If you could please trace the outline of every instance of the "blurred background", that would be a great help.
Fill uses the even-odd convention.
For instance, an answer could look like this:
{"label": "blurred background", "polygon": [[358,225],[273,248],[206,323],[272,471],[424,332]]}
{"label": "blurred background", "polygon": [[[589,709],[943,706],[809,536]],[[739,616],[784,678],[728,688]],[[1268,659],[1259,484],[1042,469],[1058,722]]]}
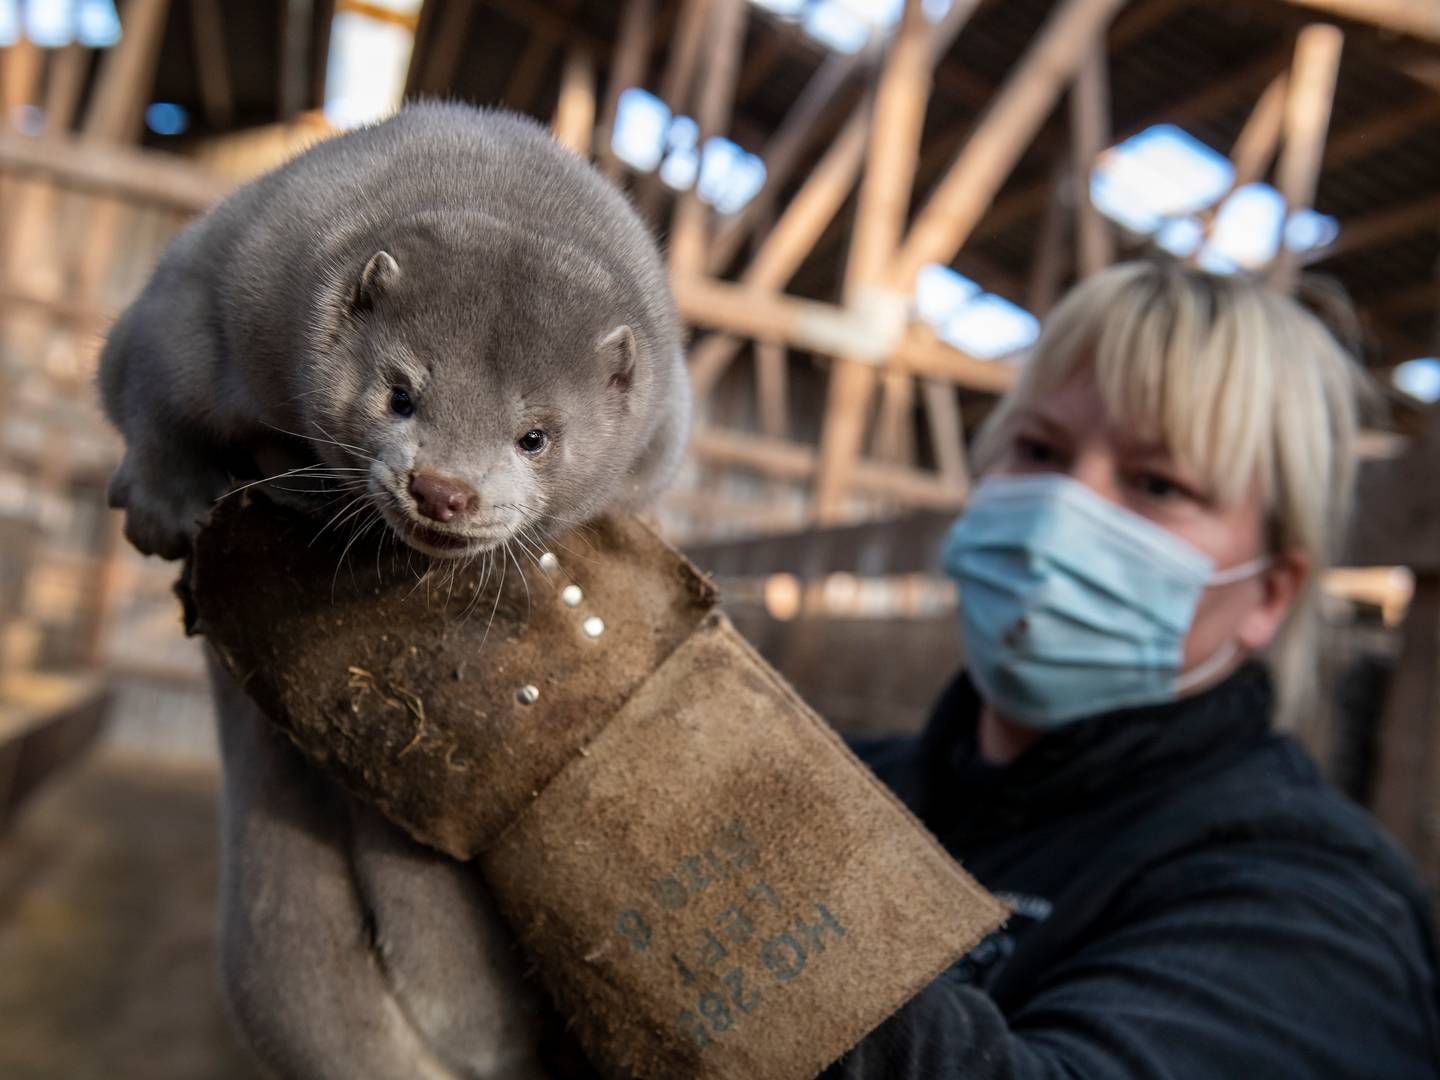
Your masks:
{"label": "blurred background", "polygon": [[718,0],[0,0],[0,1076],[251,1076],[225,1028],[213,985],[216,749],[199,647],[181,635],[170,564],[140,558],[124,544],[103,492],[121,447],[96,409],[93,376],[102,335],[179,229],[232,188],[320,139],[387,115],[407,96],[438,95],[529,112],[623,187],[665,240],[678,304],[691,332],[698,426],[685,474],[659,509],[667,532],[720,581],[734,620],[827,718],[847,733],[914,729],[960,660],[952,588],[935,574],[940,537],[968,493],[967,440],[1021,365],[1045,313],[1069,284],[1117,259],[1161,249],[1220,272],[1263,271],[1283,288],[1319,278],[1337,328],[1371,371],[1385,407],[1367,418],[1356,528],[1328,590],[1323,706],[1300,731],[1331,776],[1406,845],[1432,884],[1440,882],[1440,532],[1440,280],[1440,0]]}

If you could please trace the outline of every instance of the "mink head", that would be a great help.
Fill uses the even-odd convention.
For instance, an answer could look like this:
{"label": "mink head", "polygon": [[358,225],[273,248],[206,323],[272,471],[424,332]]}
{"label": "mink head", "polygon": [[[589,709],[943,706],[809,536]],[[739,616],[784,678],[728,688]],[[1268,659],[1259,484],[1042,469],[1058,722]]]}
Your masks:
{"label": "mink head", "polygon": [[305,364],[304,420],[326,440],[316,444],[330,464],[366,468],[365,497],[393,531],[411,546],[434,557],[465,557],[511,541],[529,543],[594,516],[616,500],[655,426],[665,363],[677,347],[673,330],[647,301],[644,278],[625,281],[624,270],[535,237],[516,235],[490,223],[473,234],[453,225],[408,227],[375,241],[329,284],[317,323],[321,328]]}

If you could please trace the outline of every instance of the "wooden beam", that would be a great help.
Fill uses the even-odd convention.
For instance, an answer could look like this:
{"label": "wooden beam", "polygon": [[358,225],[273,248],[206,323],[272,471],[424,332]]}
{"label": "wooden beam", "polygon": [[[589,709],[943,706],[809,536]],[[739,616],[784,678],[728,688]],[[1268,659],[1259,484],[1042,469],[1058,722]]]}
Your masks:
{"label": "wooden beam", "polygon": [[1440,3],[1435,0],[1283,0],[1292,6],[1297,6],[1404,34],[1432,42],[1440,43]]}
{"label": "wooden beam", "polygon": [[376,21],[395,26],[412,32],[416,31],[421,20],[421,13],[401,11],[370,0],[335,0],[334,7],[335,14],[348,13],[359,14]]}
{"label": "wooden beam", "polygon": [[573,46],[567,53],[553,125],[557,140],[581,156],[588,157],[594,136],[595,98],[595,75],[590,53],[584,46]]}
{"label": "wooden beam", "polygon": [[963,426],[954,385],[935,379],[924,379],[923,393],[933,450],[942,482],[963,497],[969,493],[969,472],[966,463]]}
{"label": "wooden beam", "polygon": [[[741,277],[742,284],[758,289],[779,290],[789,280],[846,200],[863,160],[866,144],[867,122],[864,114],[856,114],[849,121],[774,226]],[[734,336],[722,335],[705,339],[691,352],[690,367],[695,397],[703,397],[718,380],[741,346]]]}
{"label": "wooden beam", "polygon": [[131,0],[124,6],[121,39],[117,44],[104,51],[101,64],[82,129],[87,138],[115,142],[132,142],[139,131],[144,104],[150,92],[171,0]]}
{"label": "wooden beam", "polygon": [[1393,110],[1385,110],[1383,116],[1367,118],[1364,122],[1336,133],[1328,141],[1323,160],[1325,169],[1336,169],[1362,157],[1373,154],[1429,124],[1440,122],[1440,94],[1426,93],[1410,104]]}
{"label": "wooden beam", "polygon": [[278,104],[280,122],[288,124],[304,110],[309,83],[307,77],[313,21],[313,0],[283,0],[280,45],[279,84]]}
{"label": "wooden beam", "polygon": [[[844,281],[845,306],[855,308],[868,301],[866,293],[882,289],[905,228],[919,156],[922,127],[931,84],[932,27],[919,0],[906,0],[901,22],[887,56],[875,97],[866,166],[861,180]],[[852,473],[860,451],[878,371],[872,362],[843,353],[831,371],[821,435],[815,509],[819,522],[830,523],[842,515]],[[912,282],[898,286],[908,293]]]}
{"label": "wooden beam", "polygon": [[[1298,36],[1284,118],[1284,144],[1277,166],[1277,187],[1285,201],[1287,219],[1296,212],[1312,206],[1317,188],[1344,38],[1339,28],[1324,24],[1314,24],[1305,28]],[[1284,292],[1292,289],[1299,258],[1284,242],[1284,227],[1282,222],[1279,247],[1270,270],[1271,283]]]}
{"label": "wooden beam", "polygon": [[1234,170],[1234,178],[1230,187],[1230,191],[1264,179],[1279,147],[1285,120],[1289,95],[1289,73],[1282,73],[1272,80],[1262,93],[1235,142],[1230,155]]}
{"label": "wooden beam", "polygon": [[202,102],[208,124],[216,131],[225,131],[231,126],[234,116],[234,101],[220,0],[191,0],[192,45]]}
{"label": "wooden beam", "polygon": [[928,263],[948,264],[963,245],[1082,60],[1124,0],[1062,0],[1035,39],[916,220],[890,273],[891,285],[909,290],[921,268]]}
{"label": "wooden beam", "polygon": [[1066,244],[1067,226],[1070,219],[1067,203],[1072,183],[1071,170],[1062,166],[1056,170],[1049,202],[1036,244],[1036,251],[1032,262],[1031,275],[1025,295],[1025,306],[1032,314],[1043,319],[1057,301],[1068,261]]}
{"label": "wooden beam", "polygon": [[[709,31],[710,42],[696,112],[698,130],[697,153],[702,163],[706,145],[711,138],[725,134],[729,129],[750,0],[713,0]],[[704,270],[710,210],[699,195],[699,170],[697,166],[696,181],[678,197],[670,238],[669,253],[671,270],[684,274],[700,273]]]}
{"label": "wooden beam", "polygon": [[617,180],[622,172],[621,164],[614,151],[612,144],[620,94],[627,89],[644,83],[651,44],[652,24],[654,20],[655,0],[627,0],[622,14],[614,52],[611,61],[599,127],[596,133],[596,153],[602,172],[612,180]]}
{"label": "wooden beam", "polygon": [[914,409],[915,405],[915,380],[906,373],[896,370],[886,370],[881,377],[881,402],[871,440],[870,456],[878,460],[900,465],[913,465],[915,457]]}
{"label": "wooden beam", "polygon": [[867,54],[863,51],[852,55],[831,54],[823,61],[783,119],[761,154],[766,173],[761,189],[743,208],[728,218],[717,231],[706,266],[711,273],[720,273],[730,264],[757,222],[769,216],[776,194],[790,179],[800,161],[801,154],[844,86],[859,68]]}
{"label": "wooden beam", "polygon": [[44,53],[41,48],[23,36],[16,43],[4,49],[0,71],[0,131],[17,130],[16,121],[19,107],[36,102],[44,61]]}
{"label": "wooden beam", "polygon": [[[688,113],[711,7],[714,0],[681,0],[681,7],[660,89],[660,97],[673,116]],[[641,178],[635,201],[643,217],[652,222],[659,222],[659,211],[664,195],[664,186],[657,169]]]}
{"label": "wooden beam", "polygon": [[1406,233],[1424,230],[1433,232],[1440,227],[1440,195],[1428,195],[1412,201],[1341,222],[1336,240],[1328,247],[1315,253],[1311,261],[1319,262],[1367,248],[1392,240]]}
{"label": "wooden beam", "polygon": [[[819,456],[813,447],[757,435],[706,428],[694,433],[689,450],[698,460],[756,472],[772,478],[801,482],[811,481],[819,470]],[[910,468],[864,462],[856,465],[853,481],[856,491],[892,499],[905,505],[930,509],[957,509],[963,504],[964,493],[949,486],[938,476]]]}
{"label": "wooden beam", "polygon": [[[441,17],[436,20],[435,34],[429,36],[428,62],[415,80],[413,89],[418,92],[435,93],[449,91],[453,84],[461,55],[468,42],[470,25],[475,9],[475,0],[446,0]],[[426,0],[425,9],[432,9],[438,4],[438,0]],[[422,11],[422,21],[428,18],[428,11]]]}
{"label": "wooden beam", "polygon": [[179,157],[161,152],[98,146],[73,138],[36,139],[24,136],[0,135],[0,171],[50,178],[60,186],[96,194],[123,198],[133,202],[156,204],[191,213],[203,212],[233,188],[226,179],[210,175]]}
{"label": "wooden beam", "polygon": [[1070,93],[1071,141],[1075,182],[1074,190],[1077,215],[1077,239],[1079,272],[1085,276],[1102,271],[1113,261],[1114,239],[1109,223],[1090,198],[1090,176],[1099,157],[1109,147],[1111,130],[1106,45],[1104,39],[1097,39],[1085,53]]}
{"label": "wooden beam", "polygon": [[[1290,57],[1288,48],[1271,51],[1210,83],[1191,97],[1162,106],[1116,134],[1115,139],[1120,142],[1155,124],[1165,122],[1184,127],[1262,86],[1278,72],[1284,70]],[[1040,212],[1046,207],[1051,188],[1049,181],[1039,181],[997,199],[982,220],[983,235],[996,235],[1014,224]]]}
{"label": "wooden beam", "polygon": [[756,340],[758,410],[761,429],[766,436],[783,439],[788,433],[789,392],[788,387],[788,361],[784,343],[771,339]]}
{"label": "wooden beam", "polygon": [[540,30],[532,28],[525,46],[516,61],[501,96],[501,101],[510,108],[522,112],[529,112],[540,90],[542,81],[549,72],[556,45],[555,39]]}
{"label": "wooden beam", "polygon": [[47,80],[45,98],[45,136],[50,137],[65,137],[74,125],[89,64],[90,52],[84,45],[73,43],[52,54]]}
{"label": "wooden beam", "polygon": [[[739,336],[782,341],[791,347],[825,355],[854,354],[863,348],[876,364],[887,359],[887,344],[860,315],[839,306],[785,296],[772,291],[704,278],[683,279],[672,279],[672,288],[681,317],[692,324],[718,328]],[[888,363],[911,374],[940,378],[967,388],[990,393],[1001,393],[1012,384],[1015,368],[1006,362],[980,360],[939,340],[927,326],[912,327],[888,356]]]}

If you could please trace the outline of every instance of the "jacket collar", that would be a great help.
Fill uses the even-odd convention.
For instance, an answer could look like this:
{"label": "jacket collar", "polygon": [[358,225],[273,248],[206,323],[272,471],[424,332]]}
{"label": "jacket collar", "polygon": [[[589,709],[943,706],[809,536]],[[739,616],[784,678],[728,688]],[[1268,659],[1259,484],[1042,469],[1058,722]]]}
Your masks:
{"label": "jacket collar", "polygon": [[1212,768],[1250,750],[1268,732],[1274,696],[1268,670],[1251,660],[1218,685],[1200,693],[1161,705],[1120,710],[1081,720],[1048,733],[1011,762],[1000,767],[981,759],[975,746],[981,700],[963,671],[943,693],[919,742],[922,768],[926,774],[921,815],[950,844],[1021,831],[1148,787],[1159,788],[1181,776]]}

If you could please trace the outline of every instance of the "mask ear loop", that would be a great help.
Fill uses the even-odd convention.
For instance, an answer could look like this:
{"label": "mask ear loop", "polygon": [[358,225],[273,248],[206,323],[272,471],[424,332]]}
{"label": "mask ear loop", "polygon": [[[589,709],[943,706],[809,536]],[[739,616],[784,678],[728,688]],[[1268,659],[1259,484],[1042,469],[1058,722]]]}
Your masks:
{"label": "mask ear loop", "polygon": [[1247,579],[1269,568],[1273,562],[1273,557],[1269,555],[1262,555],[1244,563],[1215,573],[1205,583],[1206,588],[1233,584]]}
{"label": "mask ear loop", "polygon": [[[1213,654],[1194,669],[1177,677],[1173,685],[1176,695],[1183,694],[1205,683],[1233,659],[1239,650],[1232,640],[1217,649]],[[1216,573],[1207,580],[1206,587],[1222,586],[1245,580],[1268,569],[1274,563],[1271,555],[1263,555]]]}

